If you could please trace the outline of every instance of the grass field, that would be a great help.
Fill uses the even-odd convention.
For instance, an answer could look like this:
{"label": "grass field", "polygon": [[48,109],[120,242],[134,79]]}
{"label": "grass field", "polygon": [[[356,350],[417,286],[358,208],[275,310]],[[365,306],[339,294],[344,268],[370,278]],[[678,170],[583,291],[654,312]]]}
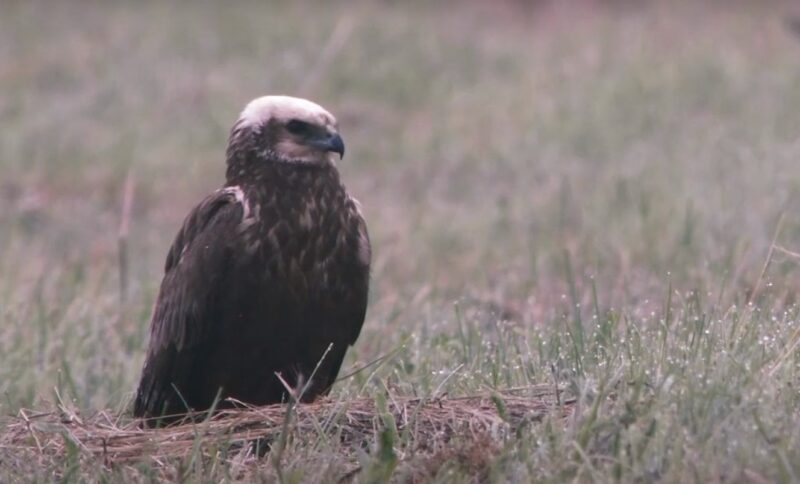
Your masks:
{"label": "grass field", "polygon": [[[447,445],[422,451],[412,432],[346,452],[330,440],[295,439],[280,462],[252,458],[246,465],[218,456],[107,466],[76,451],[60,459],[0,446],[0,481],[216,480],[275,480],[279,468],[285,481],[335,481],[345,475],[360,482],[401,481],[540,481],[792,482],[800,480],[800,267],[800,176],[800,39],[787,27],[791,4],[764,2],[613,4],[578,2],[562,7],[516,2],[431,2],[181,4],[31,1],[0,4],[0,415],[0,431],[22,408],[53,409],[57,395],[84,414],[128,412],[144,354],[149,318],[168,246],[189,208],[222,182],[227,132],[245,102],[261,94],[284,93],[310,97],[337,114],[348,151],[339,168],[349,189],[362,202],[374,247],[371,303],[362,335],[345,362],[343,373],[396,350],[388,360],[335,386],[331,399],[460,396],[542,384],[562,385],[577,403],[566,421],[552,416],[503,438],[458,436]],[[122,210],[127,176],[133,186],[130,218]],[[120,226],[128,218],[122,259],[129,261],[121,277]]]}

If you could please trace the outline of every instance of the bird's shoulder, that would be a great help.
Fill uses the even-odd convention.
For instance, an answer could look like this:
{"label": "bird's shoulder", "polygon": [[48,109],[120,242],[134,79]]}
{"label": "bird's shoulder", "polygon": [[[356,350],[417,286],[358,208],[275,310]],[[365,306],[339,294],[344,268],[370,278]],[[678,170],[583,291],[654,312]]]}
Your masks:
{"label": "bird's shoulder", "polygon": [[[231,235],[226,230],[247,223],[252,217],[249,201],[245,190],[238,186],[227,186],[214,191],[207,196],[189,212],[176,236],[168,254],[164,270],[168,272],[176,266],[193,242],[203,235],[207,238],[216,236],[219,240],[226,240]],[[213,226],[218,230],[212,230]]]}
{"label": "bird's shoulder", "polygon": [[361,265],[368,269],[371,262],[371,245],[365,219],[362,212],[362,207],[359,201],[354,197],[348,194],[347,197],[347,208],[349,212],[351,229],[356,235],[357,245],[357,259]]}

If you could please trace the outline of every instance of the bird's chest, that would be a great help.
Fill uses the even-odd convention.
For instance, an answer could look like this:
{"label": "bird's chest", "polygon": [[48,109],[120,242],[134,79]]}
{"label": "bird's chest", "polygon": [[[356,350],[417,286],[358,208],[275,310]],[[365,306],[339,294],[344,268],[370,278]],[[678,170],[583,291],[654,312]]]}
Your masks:
{"label": "bird's chest", "polygon": [[288,207],[283,207],[280,213],[265,214],[267,223],[262,223],[248,231],[246,244],[251,255],[249,262],[250,270],[255,276],[254,283],[259,286],[259,291],[267,297],[281,296],[311,302],[334,297],[340,285],[339,276],[352,259],[356,249],[349,234],[347,217],[339,210],[318,201],[309,201]]}

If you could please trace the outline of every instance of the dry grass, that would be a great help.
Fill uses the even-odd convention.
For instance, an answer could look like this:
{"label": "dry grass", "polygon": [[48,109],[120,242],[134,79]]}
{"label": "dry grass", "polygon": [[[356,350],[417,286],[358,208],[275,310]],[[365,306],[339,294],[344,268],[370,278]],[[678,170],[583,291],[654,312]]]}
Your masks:
{"label": "dry grass", "polygon": [[49,467],[68,458],[69,454],[77,450],[80,459],[96,460],[109,467],[134,463],[145,460],[154,462],[156,469],[179,458],[186,458],[198,453],[205,458],[220,458],[238,465],[257,464],[257,458],[277,445],[285,445],[285,438],[308,442],[324,439],[335,439],[341,453],[352,454],[358,449],[368,448],[382,429],[389,429],[389,448],[393,449],[399,440],[398,433],[408,433],[415,449],[396,448],[402,452],[430,456],[426,466],[431,466],[444,455],[457,456],[464,451],[445,447],[452,439],[486,443],[483,456],[489,458],[488,450],[502,440],[551,414],[558,418],[569,416],[575,400],[556,396],[553,386],[512,389],[496,393],[464,397],[427,399],[398,397],[360,398],[347,401],[326,400],[310,404],[249,407],[223,410],[201,420],[195,415],[194,420],[156,429],[143,428],[141,421],[103,411],[90,416],[81,416],[76,410],[60,404],[58,411],[46,412],[21,409],[18,416],[7,420],[5,431],[0,437],[0,445],[20,459],[35,459],[42,467]]}

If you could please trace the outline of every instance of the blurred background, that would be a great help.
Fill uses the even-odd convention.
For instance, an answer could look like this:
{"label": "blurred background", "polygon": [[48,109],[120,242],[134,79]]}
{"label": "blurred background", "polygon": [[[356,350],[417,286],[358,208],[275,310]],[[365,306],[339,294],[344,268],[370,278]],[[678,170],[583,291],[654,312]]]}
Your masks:
{"label": "blurred background", "polygon": [[[407,373],[440,364],[429,352],[456,332],[459,311],[469,314],[489,335],[498,320],[519,328],[551,326],[570,307],[589,307],[594,289],[601,306],[645,315],[659,307],[671,288],[713,305],[746,304],[757,285],[779,305],[792,303],[800,283],[796,258],[784,250],[800,252],[800,31],[791,2],[504,2],[89,2],[3,2],[0,6],[0,409],[4,413],[51,398],[54,387],[85,409],[125,408],[135,387],[144,354],[150,311],[161,279],[166,252],[186,213],[206,194],[223,184],[227,132],[245,103],[261,94],[297,94],[322,104],[338,117],[348,153],[339,166],[348,189],[361,201],[375,247],[370,311],[361,337],[344,368],[372,359],[410,340],[399,367]],[[765,278],[759,279],[774,239],[776,243]]]}

